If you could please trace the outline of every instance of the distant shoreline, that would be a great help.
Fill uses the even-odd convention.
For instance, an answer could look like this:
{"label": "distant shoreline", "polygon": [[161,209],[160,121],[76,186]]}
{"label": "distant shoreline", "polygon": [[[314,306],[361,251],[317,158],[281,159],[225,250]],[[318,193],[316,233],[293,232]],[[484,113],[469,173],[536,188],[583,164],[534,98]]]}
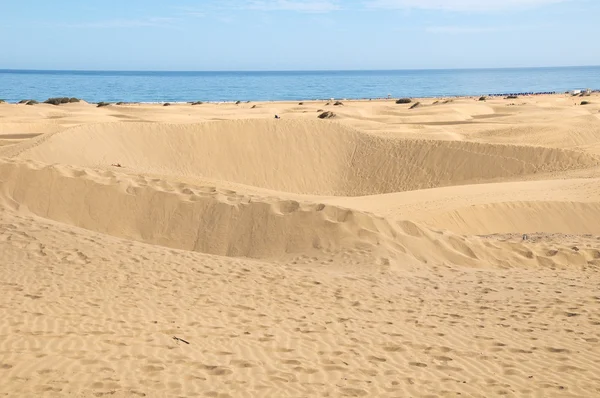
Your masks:
{"label": "distant shoreline", "polygon": [[[261,103],[282,103],[305,102],[319,102],[342,101],[396,101],[401,97],[351,98],[333,97],[331,98],[295,99],[283,100],[255,100],[221,101],[88,101],[83,97],[78,99],[88,104],[97,104],[102,103],[108,105],[134,105],[138,104],[143,105],[162,104],[183,105],[188,104],[192,105],[211,104],[238,104]],[[468,95],[431,96],[405,97],[413,100],[426,99],[467,99],[487,97],[497,99],[517,99],[520,97],[545,96],[550,96],[554,95],[558,96],[581,97],[586,96],[578,94],[573,95],[568,92],[528,92],[518,93],[499,93]],[[0,99],[0,103],[19,105],[23,105],[25,100],[33,100],[37,103],[30,105],[39,105],[43,104],[48,105],[44,100],[29,98],[16,101],[14,100],[10,101]],[[590,89],[592,94],[600,93],[600,89]],[[517,98],[510,98],[512,95]]]}

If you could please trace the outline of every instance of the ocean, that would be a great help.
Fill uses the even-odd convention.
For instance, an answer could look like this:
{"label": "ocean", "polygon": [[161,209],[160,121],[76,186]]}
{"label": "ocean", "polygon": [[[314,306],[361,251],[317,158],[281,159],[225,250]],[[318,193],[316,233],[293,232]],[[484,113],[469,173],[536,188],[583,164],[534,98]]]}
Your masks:
{"label": "ocean", "polygon": [[91,102],[122,102],[261,101],[302,100],[337,98],[348,99],[399,97],[438,97],[536,92],[562,92],[574,89],[600,89],[600,66],[585,67],[435,70],[353,71],[287,71],[255,72],[175,72],[125,71],[55,71],[33,70],[0,70],[0,98],[10,102],[26,99],[46,100],[51,97],[76,97]]}

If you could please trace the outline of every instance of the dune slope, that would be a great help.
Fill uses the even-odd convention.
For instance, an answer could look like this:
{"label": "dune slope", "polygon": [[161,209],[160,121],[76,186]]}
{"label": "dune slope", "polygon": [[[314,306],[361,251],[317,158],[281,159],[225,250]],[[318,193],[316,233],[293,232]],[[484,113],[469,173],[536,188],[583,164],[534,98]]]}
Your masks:
{"label": "dune slope", "polygon": [[417,263],[433,263],[446,262],[458,265],[510,267],[515,261],[525,266],[576,266],[598,265],[598,251],[594,249],[576,250],[559,244],[551,249],[561,256],[549,255],[547,248],[532,248],[523,243],[498,243],[491,245],[481,238],[460,236],[448,231],[439,231],[404,220],[394,221],[370,213],[324,204],[242,195],[205,186],[198,187],[104,171],[65,166],[51,166],[18,160],[0,162],[0,198],[10,208],[25,210],[42,217],[109,235],[172,248],[226,256],[278,259],[284,261],[294,255],[312,253],[325,261],[345,252],[362,253],[364,259],[387,266],[400,262]]}
{"label": "dune slope", "polygon": [[4,200],[14,208],[24,208],[39,216],[106,234],[179,249],[227,256],[248,257],[271,257],[291,253],[300,253],[314,249],[333,250],[341,247],[374,246],[394,237],[394,231],[385,219],[371,214],[317,203],[302,203],[295,201],[251,196],[207,186],[196,187],[164,181],[109,172],[63,166],[47,166],[30,162],[0,161],[0,186]]}
{"label": "dune slope", "polygon": [[118,163],[133,171],[166,175],[201,176],[294,193],[345,196],[358,196],[514,178],[530,174],[591,167],[599,164],[597,157],[585,153],[554,148],[507,145],[494,145],[469,142],[390,139],[362,133],[334,122],[286,120],[240,120],[181,125],[150,123],[116,123],[89,125],[73,128],[29,142],[7,154],[44,162],[97,167]]}

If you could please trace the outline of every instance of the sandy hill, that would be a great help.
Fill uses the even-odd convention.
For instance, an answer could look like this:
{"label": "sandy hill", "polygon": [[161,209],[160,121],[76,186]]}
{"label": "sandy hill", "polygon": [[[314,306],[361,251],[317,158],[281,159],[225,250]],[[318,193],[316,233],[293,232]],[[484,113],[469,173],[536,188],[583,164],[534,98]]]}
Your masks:
{"label": "sandy hill", "polygon": [[553,148],[510,145],[494,145],[470,142],[396,139],[364,134],[334,122],[289,120],[237,120],[196,124],[126,123],[94,124],[73,128],[26,143],[18,149],[19,157],[45,162],[97,167],[118,163],[135,172],[169,175],[208,177],[281,191],[316,195],[361,196],[494,180],[513,179],[531,174],[592,167],[599,164],[598,158],[586,153]]}
{"label": "sandy hill", "polygon": [[[447,232],[421,227],[409,221],[393,221],[371,213],[332,205],[239,194],[233,191],[217,189],[213,187],[196,187],[111,172],[62,166],[48,167],[38,163],[15,161],[0,162],[0,174],[5,178],[3,199],[7,207],[15,209],[23,207],[38,216],[110,235],[173,248],[224,256],[281,259],[293,254],[312,253],[318,257],[328,258],[334,253],[359,248],[377,261],[389,265],[389,256],[397,261],[446,261],[460,265],[468,264],[499,265],[510,264],[513,256],[524,256],[520,263],[528,264],[527,258],[536,264],[569,266],[570,262],[599,264],[600,251],[591,247],[573,252],[570,248],[561,248],[562,257],[549,256],[544,250],[536,254],[522,245],[488,247],[477,236],[470,239]],[[598,216],[597,207],[592,207],[595,211],[592,216]]]}
{"label": "sandy hill", "polygon": [[[347,101],[337,106],[320,102],[287,103],[112,105],[100,108],[84,103],[55,106],[0,104],[0,278],[3,294],[0,302],[0,396],[220,396],[533,396],[588,397],[600,394],[600,297],[598,293],[600,262],[600,99],[596,94],[585,107],[567,95],[481,100],[477,98],[421,99],[418,109],[388,101]],[[316,119],[323,109],[337,113],[332,120]]]}

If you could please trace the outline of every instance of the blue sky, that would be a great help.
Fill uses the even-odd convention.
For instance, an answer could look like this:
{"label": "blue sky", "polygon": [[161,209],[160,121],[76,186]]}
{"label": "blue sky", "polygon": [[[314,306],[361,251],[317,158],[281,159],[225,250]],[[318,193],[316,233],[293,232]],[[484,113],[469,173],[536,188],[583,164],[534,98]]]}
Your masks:
{"label": "blue sky", "polygon": [[0,69],[165,70],[310,70],[333,69],[396,69],[600,65],[600,0],[255,0],[104,0],[100,1],[64,0],[0,0]]}

